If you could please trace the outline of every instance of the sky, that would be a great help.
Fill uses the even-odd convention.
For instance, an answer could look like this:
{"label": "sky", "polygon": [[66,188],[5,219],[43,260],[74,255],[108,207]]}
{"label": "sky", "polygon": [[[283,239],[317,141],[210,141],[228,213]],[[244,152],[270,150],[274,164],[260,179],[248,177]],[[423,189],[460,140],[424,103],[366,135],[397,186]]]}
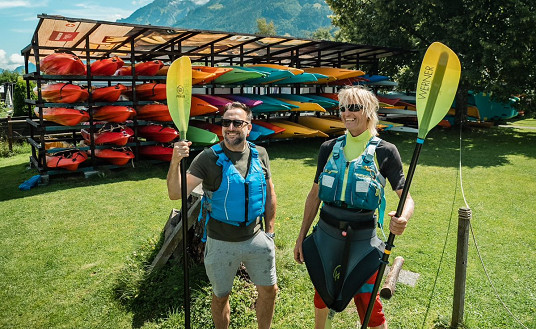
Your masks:
{"label": "sky", "polygon": [[81,18],[108,21],[115,21],[121,18],[126,18],[136,10],[154,1],[152,0],[112,0],[82,1],[70,0],[72,1],[56,0],[0,0],[0,68],[12,70],[24,64],[24,60],[20,53],[23,48],[30,44],[32,36],[38,23],[37,14],[57,15],[74,18]]}

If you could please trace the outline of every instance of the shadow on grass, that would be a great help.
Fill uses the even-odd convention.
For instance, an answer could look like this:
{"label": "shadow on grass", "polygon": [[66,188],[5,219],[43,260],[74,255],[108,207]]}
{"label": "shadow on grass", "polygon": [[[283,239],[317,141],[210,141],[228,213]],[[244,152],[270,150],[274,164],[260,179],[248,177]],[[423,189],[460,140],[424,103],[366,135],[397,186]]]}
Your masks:
{"label": "shadow on grass", "polygon": [[[184,273],[182,264],[173,259],[160,269],[149,272],[148,268],[163,244],[164,238],[163,233],[156,244],[150,242],[140,247],[126,263],[118,276],[114,285],[114,297],[125,310],[133,314],[132,327],[139,328],[148,322],[157,323],[166,321],[172,312],[184,313]],[[202,294],[209,289],[210,285],[202,263],[194,262],[190,257],[189,270],[190,303],[193,310],[194,306],[191,299],[197,294]]]}

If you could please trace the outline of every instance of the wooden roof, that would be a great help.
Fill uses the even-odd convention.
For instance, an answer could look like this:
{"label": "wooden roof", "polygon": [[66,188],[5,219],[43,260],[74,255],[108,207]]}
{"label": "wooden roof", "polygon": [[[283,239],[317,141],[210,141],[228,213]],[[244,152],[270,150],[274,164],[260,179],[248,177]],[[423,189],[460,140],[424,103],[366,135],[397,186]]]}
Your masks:
{"label": "wooden roof", "polygon": [[166,62],[183,55],[190,56],[192,62],[205,63],[205,65],[240,65],[258,63],[274,63],[299,67],[319,66],[342,67],[376,64],[379,59],[407,53],[411,50],[338,42],[296,38],[281,36],[264,36],[251,34],[184,29],[172,27],[141,25],[44,15],[38,15],[39,20],[31,44],[22,50],[22,54],[29,56],[29,60],[35,62],[35,55],[42,57],[54,52],[59,49],[71,51],[83,59],[96,59],[114,55],[118,55],[128,61],[140,61],[158,59]]}

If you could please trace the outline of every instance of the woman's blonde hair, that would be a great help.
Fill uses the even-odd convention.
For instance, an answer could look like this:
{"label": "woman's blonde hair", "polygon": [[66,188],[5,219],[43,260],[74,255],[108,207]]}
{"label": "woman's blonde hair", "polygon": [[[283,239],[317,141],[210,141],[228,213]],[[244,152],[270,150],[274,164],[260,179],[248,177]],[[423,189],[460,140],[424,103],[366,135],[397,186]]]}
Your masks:
{"label": "woman's blonde hair", "polygon": [[378,117],[377,112],[379,108],[379,102],[377,98],[372,91],[365,87],[360,85],[354,86],[347,86],[340,90],[338,94],[339,107],[345,107],[351,104],[358,104],[362,105],[362,111],[364,111],[367,119],[367,128],[373,136],[377,135],[377,131],[376,126],[379,120]]}

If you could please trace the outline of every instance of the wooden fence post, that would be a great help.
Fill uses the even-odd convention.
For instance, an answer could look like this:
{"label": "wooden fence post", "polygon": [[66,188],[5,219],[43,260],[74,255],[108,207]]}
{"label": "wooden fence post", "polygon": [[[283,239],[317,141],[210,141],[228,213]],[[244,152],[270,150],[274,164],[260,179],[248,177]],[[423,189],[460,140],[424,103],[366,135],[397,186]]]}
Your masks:
{"label": "wooden fence post", "polygon": [[8,141],[9,151],[12,152],[13,150],[13,125],[11,120],[11,116],[7,116],[8,134]]}
{"label": "wooden fence post", "polygon": [[458,328],[463,323],[465,290],[466,281],[467,261],[468,249],[469,227],[471,216],[471,208],[459,208],[457,244],[455,276],[454,288],[453,307],[451,323],[451,328]]}

